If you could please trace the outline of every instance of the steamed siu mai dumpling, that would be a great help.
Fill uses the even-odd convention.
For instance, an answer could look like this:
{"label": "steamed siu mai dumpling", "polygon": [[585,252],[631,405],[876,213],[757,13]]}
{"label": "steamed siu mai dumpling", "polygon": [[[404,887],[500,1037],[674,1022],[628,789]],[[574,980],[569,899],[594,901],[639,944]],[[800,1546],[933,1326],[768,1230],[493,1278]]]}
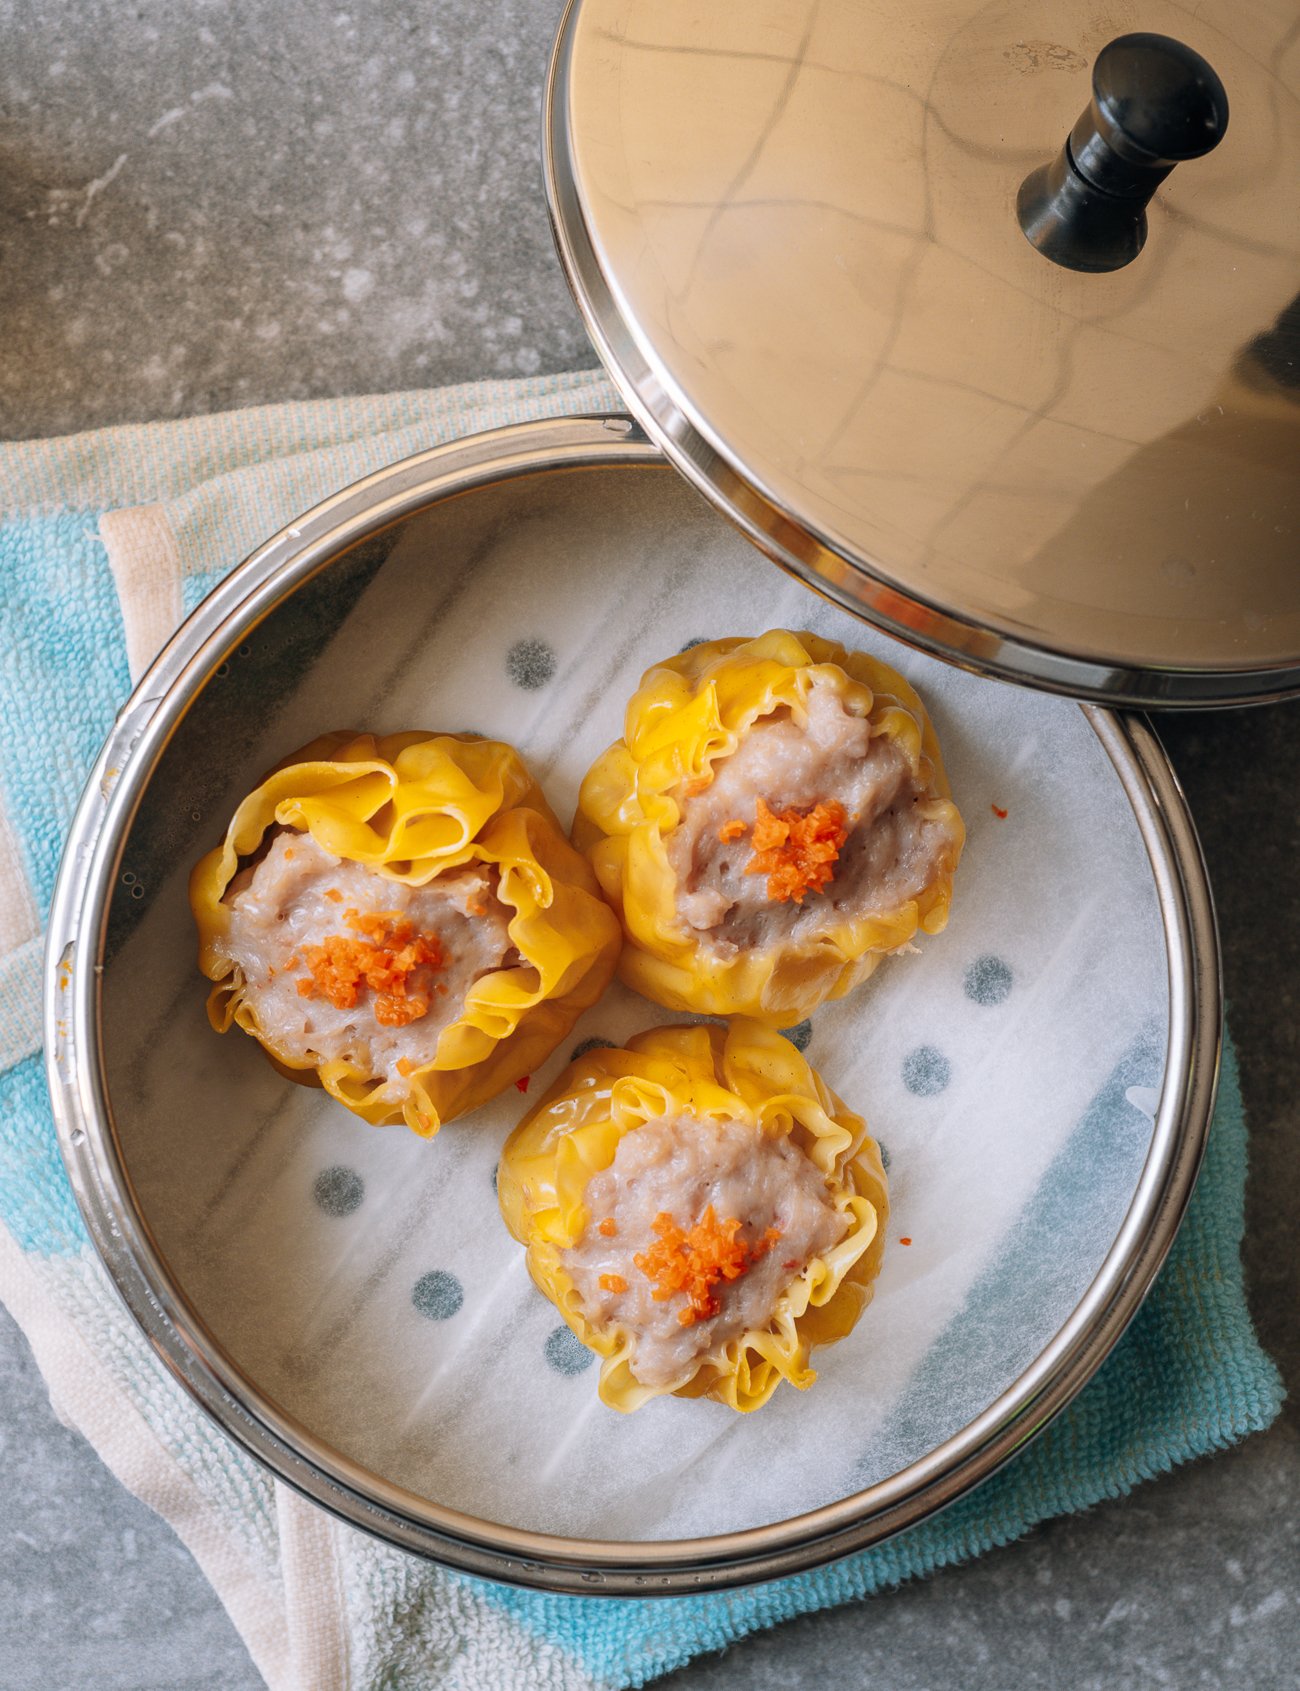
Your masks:
{"label": "steamed siu mai dumpling", "polygon": [[516,751],[499,741],[416,732],[380,738],[350,733],[327,735],[286,760],[239,806],[222,843],[195,867],[189,892],[200,935],[200,968],[215,983],[208,1002],[210,1020],[222,1033],[237,1022],[291,1079],[322,1085],[343,1104],[374,1125],[403,1120],[421,1136],[485,1101],[544,1061],[610,981],[619,942],[617,924],[598,893],[589,867],[566,841],[543,795]]}
{"label": "steamed siu mai dumpling", "polygon": [[571,1064],[508,1139],[498,1169],[498,1195],[507,1227],[526,1247],[529,1272],[581,1341],[602,1357],[599,1396],[614,1408],[629,1412],[657,1395],[710,1396],[742,1412],[761,1407],[783,1379],[802,1389],[814,1381],[809,1352],[846,1336],[866,1307],[882,1259],[889,1195],[879,1152],[864,1123],[835,1096],[789,1041],[764,1025],[741,1018],[727,1025],[662,1027],[631,1038],[624,1049],[600,1048]]}
{"label": "steamed siu mai dumpling", "polygon": [[627,708],[624,737],[598,759],[583,782],[574,833],[625,929],[620,975],[628,985],[668,1008],[723,1015],[742,1014],[785,1026],[854,988],[886,955],[944,927],[965,831],[949,792],[934,731],[920,698],[902,677],[881,662],[808,633],[773,631],[756,638],[704,642],[648,670]]}

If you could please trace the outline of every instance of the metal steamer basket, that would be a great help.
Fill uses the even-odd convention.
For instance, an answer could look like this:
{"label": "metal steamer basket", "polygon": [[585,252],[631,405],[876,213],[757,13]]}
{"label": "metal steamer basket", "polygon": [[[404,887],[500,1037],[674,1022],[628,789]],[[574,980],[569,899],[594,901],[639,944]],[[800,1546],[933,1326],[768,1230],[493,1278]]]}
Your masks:
{"label": "metal steamer basket", "polygon": [[482,497],[517,477],[558,485],[597,468],[658,483],[676,481],[656,451],[624,417],[528,424],[436,450],[383,471],[330,500],[271,541],[230,576],[191,617],[135,691],[96,766],[70,838],[51,920],[47,1004],[51,1087],[63,1150],[91,1233],[127,1304],[172,1372],[234,1439],[311,1498],[392,1542],[482,1575],[560,1590],[639,1594],[715,1588],[796,1571],[876,1541],[942,1506],[985,1477],[1065,1404],[1096,1369],[1131,1317],[1168,1249],[1194,1183],[1213,1103],[1220,1023],[1218,958],[1210,897],[1193,829],[1174,777],[1151,731],[1141,719],[1083,706],[1132,807],[1150,861],[1167,948],[1170,1016],[1165,1079],[1149,1153],[1113,1247],[1070,1319],[1018,1380],[957,1436],[890,1479],[814,1513],[757,1530],[682,1542],[583,1542],[524,1532],[468,1517],[388,1483],[287,1415],[224,1350],[169,1265],[135,1188],[123,1132],[134,1104],[129,1089],[109,1083],[102,1032],[104,983],[121,927],[139,908],[119,879],[132,828],[143,831],[156,857],[169,862],[181,837],[207,837],[189,818],[194,741],[209,732],[205,704],[259,627],[313,583],[373,567],[373,548],[386,551],[456,501]]}
{"label": "metal steamer basket", "polygon": [[[1032,51],[1055,39],[1035,8],[947,7],[943,31],[906,29],[882,3],[746,7],[745,41],[691,36],[700,9],[675,0],[649,14],[624,0],[573,0],[557,45],[547,105],[548,184],[559,247],[596,344],[635,414],[524,424],[423,453],[340,492],[267,542],[208,597],[167,646],[126,703],[91,775],[66,848],[50,919],[46,998],[48,1073],[62,1150],[90,1233],[127,1306],[177,1380],[236,1443],[310,1498],[390,1543],[485,1577],[557,1591],[644,1596],[724,1588],[810,1568],[911,1526],[982,1481],[1050,1420],[1095,1372],[1136,1310],[1166,1255],[1192,1192],[1213,1109],[1221,1025],[1218,947],[1205,870],[1181,790],[1149,725],[1115,704],[1243,702],[1300,688],[1300,599],[1278,560],[1295,541],[1295,389],[1285,382],[1286,297],[1277,297],[1286,235],[1251,233],[1257,199],[1239,189],[1232,135],[1253,155],[1277,113],[1240,72],[1277,21],[1267,0],[1239,8],[1238,39],[1218,41],[1163,0],[1152,31],[1183,17],[1232,98],[1232,134],[1209,158],[1183,143],[1183,164],[1137,237],[1136,190],[1115,193],[1102,143],[1161,188],[1176,147],[1146,152],[1111,123],[1107,75],[1152,77],[1152,60],[1103,62],[1104,39],[1061,39],[1045,86]],[[122,865],[144,853],[160,882],[211,844],[205,762],[229,724],[232,669],[245,689],[245,742],[284,686],[284,652],[309,665],[396,550],[421,547],[431,605],[442,601],[448,524],[481,507],[486,532],[523,488],[533,506],[587,499],[597,527],[602,486],[635,489],[647,504],[686,497],[682,474],[781,566],[877,628],[967,668],[1092,701],[1080,705],[1142,839],[1162,935],[1169,991],[1163,1079],[1146,1154],[1096,1273],[1030,1362],[962,1426],[889,1476],[812,1510],[744,1530],[680,1539],[563,1537],[483,1519],[388,1478],[282,1404],[216,1334],[221,1322],[173,1267],[131,1143],[132,1080],[112,1059],[114,967],[149,901],[123,892]],[[944,374],[894,355],[949,322],[966,288],[962,325],[935,352],[1002,433],[966,419],[986,458],[929,455],[902,474],[869,410],[886,371],[911,441],[927,416],[945,419]],[[1157,277],[1203,338],[1175,383],[1107,391],[1107,429],[1090,412],[1123,339],[1154,370],[1174,367],[1168,307],[1147,298]],[[1223,521],[1183,524],[1176,557],[1133,501],[1138,483],[1173,511],[1192,478]],[[789,359],[773,334],[790,280],[760,270],[757,254],[795,251],[806,289]],[[836,88],[858,77],[855,101],[875,77],[884,102],[844,161]],[[1068,323],[1070,370],[1096,355],[1095,380],[1035,387],[1050,328]],[[1156,84],[1188,108],[1204,61],[1155,46]],[[1216,243],[1254,267],[1232,306],[1211,309]],[[1221,373],[1214,438],[1180,426],[1187,393]],[[1003,381],[973,371],[983,314],[1008,357]],[[1111,193],[1128,223],[1097,246],[1095,194]],[[1092,585],[1078,585],[1089,523],[1099,552]],[[892,501],[894,482],[909,483],[916,524]],[[1229,527],[1235,590],[1215,560]],[[978,145],[967,130],[982,109],[996,133]],[[734,129],[719,165],[713,144],[718,121]],[[1111,188],[1075,181],[1080,156]],[[1128,244],[1121,269],[1085,265]],[[873,253],[889,297],[866,285]],[[750,370],[775,398],[756,401]]]}

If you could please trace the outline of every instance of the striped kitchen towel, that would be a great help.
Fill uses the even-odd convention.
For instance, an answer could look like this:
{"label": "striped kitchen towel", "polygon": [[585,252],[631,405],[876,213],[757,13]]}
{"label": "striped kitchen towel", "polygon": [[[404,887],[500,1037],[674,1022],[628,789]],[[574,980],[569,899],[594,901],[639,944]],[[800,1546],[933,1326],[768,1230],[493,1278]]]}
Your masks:
{"label": "striped kitchen towel", "polygon": [[310,403],[0,447],[0,1295],[28,1335],[60,1416],[84,1433],[121,1480],[176,1527],[221,1597],[272,1691],[583,1691],[640,1685],[693,1656],[790,1616],[857,1598],[1008,1541],[1043,1519],[1124,1493],[1141,1480],[1268,1425],[1280,1406],[1279,1376],[1254,1339],[1239,1264],[1247,1139],[1231,1050],[1201,1182],[1165,1270],[1126,1336],[1078,1401],[1001,1473],[939,1517],[834,1566],[749,1591],[645,1603],[541,1596],[480,1583],[387,1548],[310,1506],[230,1445],[166,1373],[114,1295],[83,1228],[57,1151],[38,1050],[41,919],[51,897],[61,843],[88,768],[130,686],[180,619],[221,576],[274,530],[346,483],[411,453],[473,431],[539,417],[619,408],[602,375],[581,373],[431,392]]}

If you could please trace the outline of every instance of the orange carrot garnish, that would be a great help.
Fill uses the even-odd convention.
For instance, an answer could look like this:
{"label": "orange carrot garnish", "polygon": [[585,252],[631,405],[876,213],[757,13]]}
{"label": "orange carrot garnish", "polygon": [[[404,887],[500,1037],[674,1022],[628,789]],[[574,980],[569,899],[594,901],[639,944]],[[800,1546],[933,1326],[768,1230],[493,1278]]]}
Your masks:
{"label": "orange carrot garnish", "polygon": [[1009,813],[1007,809],[992,803],[991,808],[992,812],[997,818],[1005,820]]}
{"label": "orange carrot garnish", "polygon": [[343,894],[336,888],[327,889],[324,896],[332,902],[342,902]]}
{"label": "orange carrot garnish", "polygon": [[685,795],[689,797],[697,796],[704,791],[711,785],[714,777],[711,769],[691,778],[685,782],[683,790]]}
{"label": "orange carrot garnish", "polygon": [[756,1261],[771,1250],[773,1246],[782,1236],[781,1231],[775,1228],[768,1228],[761,1239],[755,1241],[751,1248],[751,1262]]}
{"label": "orange carrot garnish", "polygon": [[612,1217],[607,1217],[600,1222],[598,1226],[598,1232],[605,1237],[612,1237],[616,1235],[617,1231],[616,1223]]}
{"label": "orange carrot garnish", "polygon": [[627,1291],[628,1287],[627,1281],[620,1275],[611,1273],[601,1274],[598,1282],[601,1289],[612,1293],[619,1294]]}
{"label": "orange carrot garnish", "polygon": [[766,873],[768,900],[801,902],[807,892],[818,892],[833,878],[836,862],[848,835],[843,807],[837,802],[820,803],[805,813],[791,808],[775,814],[761,796],[756,803],[756,817],[752,837],[752,858],[746,874]]}
{"label": "orange carrot garnish", "polygon": [[904,1236],[899,1238],[899,1244],[903,1246],[910,1246],[913,1242],[910,1236]]}
{"label": "orange carrot garnish", "polygon": [[419,971],[432,972],[443,968],[446,959],[437,936],[421,934],[397,912],[362,913],[349,908],[343,919],[359,938],[341,934],[328,936],[321,945],[303,946],[300,950],[309,975],[298,982],[298,993],[305,997],[324,997],[338,1009],[355,1008],[365,988],[374,993],[373,1012],[376,1020],[383,1026],[402,1027],[426,1015],[429,1007],[429,992],[413,986],[413,978]]}
{"label": "orange carrot garnish", "polygon": [[413,1071],[415,1066],[409,1058],[403,1057],[398,1059],[396,1066],[397,1072],[404,1077],[408,1077]]}
{"label": "orange carrot garnish", "polygon": [[748,825],[741,819],[732,819],[722,825],[718,830],[718,839],[724,843],[729,843],[741,837],[747,831]]}
{"label": "orange carrot garnish", "polygon": [[696,1224],[685,1232],[667,1211],[658,1213],[652,1226],[659,1239],[646,1252],[636,1254],[633,1264],[657,1284],[652,1299],[663,1302],[682,1292],[688,1301],[677,1317],[682,1326],[717,1315],[720,1306],[715,1289],[721,1281],[735,1281],[768,1250],[780,1233],[772,1228],[752,1247],[736,1237],[742,1223],[737,1217],[718,1222],[711,1205]]}

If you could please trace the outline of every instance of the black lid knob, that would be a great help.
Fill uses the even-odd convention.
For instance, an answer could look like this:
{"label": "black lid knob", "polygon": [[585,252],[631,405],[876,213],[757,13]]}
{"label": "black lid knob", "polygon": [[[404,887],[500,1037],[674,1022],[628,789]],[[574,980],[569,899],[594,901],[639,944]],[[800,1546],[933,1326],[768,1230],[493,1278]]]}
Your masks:
{"label": "black lid knob", "polygon": [[1206,155],[1221,140],[1228,123],[1228,99],[1221,80],[1204,58],[1181,42],[1158,34],[1136,33],[1117,38],[1102,49],[1093,67],[1093,99],[1079,118],[1056,159],[1032,173],[1021,185],[1016,208],[1021,226],[1030,243],[1055,263],[1081,271],[1110,271],[1136,258],[1147,236],[1145,204],[1176,164]]}

